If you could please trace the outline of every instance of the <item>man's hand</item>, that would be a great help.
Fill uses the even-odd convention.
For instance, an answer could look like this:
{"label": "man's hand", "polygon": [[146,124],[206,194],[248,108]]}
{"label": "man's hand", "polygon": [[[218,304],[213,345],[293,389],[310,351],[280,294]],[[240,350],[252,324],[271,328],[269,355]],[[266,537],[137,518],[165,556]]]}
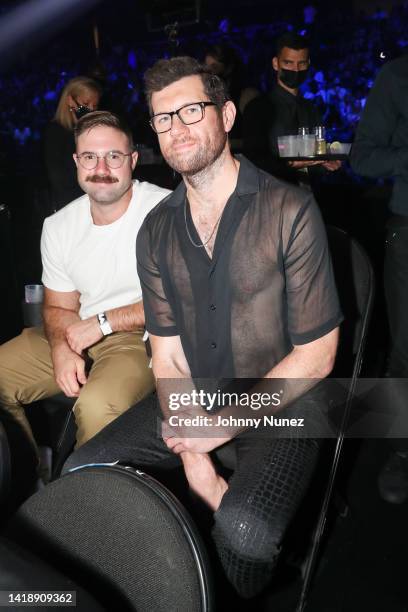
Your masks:
{"label": "man's hand", "polygon": [[188,451],[195,453],[207,453],[224,444],[232,439],[232,436],[228,437],[213,437],[197,438],[195,437],[191,438],[175,437],[169,437],[165,434],[163,434],[163,438],[168,448],[176,454],[179,454]]}
{"label": "man's hand", "polygon": [[310,161],[289,161],[288,164],[291,167],[295,169],[300,169],[318,165],[321,165],[326,163],[320,160],[312,160]]}
{"label": "man's hand", "polygon": [[341,167],[342,163],[340,160],[329,160],[331,161],[326,161],[322,164],[325,169],[329,171],[336,171]]}
{"label": "man's hand", "polygon": [[62,345],[52,349],[52,359],[55,379],[58,385],[67,397],[78,397],[80,392],[80,385],[85,384],[87,380],[85,372],[85,360],[67,347]]}
{"label": "man's hand", "polygon": [[213,462],[208,454],[202,454],[187,452],[183,452],[181,456],[186,477],[190,487],[213,511],[217,510],[225,493],[228,488],[228,484],[216,471]]}
{"label": "man's hand", "polygon": [[[191,407],[172,417],[177,417],[177,424],[170,425],[169,420],[162,421],[162,436],[164,441],[169,449],[176,454],[178,454],[188,451],[196,453],[207,453],[232,439],[238,432],[233,427],[225,428],[212,424],[212,419],[216,418],[214,415],[210,416],[200,408],[195,407]],[[198,416],[203,420],[200,425],[191,425],[187,419],[191,419]],[[215,437],[213,433],[219,434]]]}
{"label": "man's hand", "polygon": [[295,169],[300,169],[312,166],[320,165],[324,167],[327,171],[334,171],[338,170],[341,166],[341,160],[332,160],[328,161],[318,160],[312,161],[292,161],[288,162],[289,166]]}
{"label": "man's hand", "polygon": [[69,325],[66,329],[66,339],[71,349],[79,355],[81,354],[83,350],[93,345],[103,337],[96,315],[87,319],[81,320]]}

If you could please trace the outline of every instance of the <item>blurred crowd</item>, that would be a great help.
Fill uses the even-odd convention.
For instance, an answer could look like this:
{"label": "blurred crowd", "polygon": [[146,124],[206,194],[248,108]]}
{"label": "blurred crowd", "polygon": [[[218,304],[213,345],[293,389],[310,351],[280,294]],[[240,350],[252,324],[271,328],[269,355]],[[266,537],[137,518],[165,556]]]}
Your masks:
{"label": "blurred crowd", "polygon": [[41,140],[46,124],[53,118],[62,89],[69,79],[83,73],[96,78],[102,83],[105,94],[105,105],[124,114],[135,132],[136,141],[150,146],[153,139],[149,131],[141,86],[143,73],[156,59],[174,52],[192,55],[202,60],[211,46],[221,44],[229,46],[233,51],[231,88],[240,89],[247,87],[263,92],[269,89],[272,78],[271,59],[273,55],[275,38],[285,30],[294,30],[309,37],[312,43],[311,52],[312,64],[307,81],[302,87],[302,93],[320,107],[325,123],[331,131],[332,139],[347,141],[352,139],[369,90],[379,69],[384,62],[401,54],[408,45],[408,1],[387,12],[379,10],[369,15],[355,15],[336,7],[322,15],[312,4],[304,8],[302,18],[292,22],[280,19],[268,24],[235,27],[228,19],[223,19],[214,31],[202,33],[189,33],[187,28],[178,35],[175,45],[163,36],[162,40],[140,46],[123,43],[105,44],[98,62],[92,59],[91,44],[87,53],[72,49],[56,41],[49,45],[46,52],[35,55],[35,64],[25,56],[7,73],[0,76],[2,103],[0,111],[0,129],[2,140],[0,151],[30,149]]}

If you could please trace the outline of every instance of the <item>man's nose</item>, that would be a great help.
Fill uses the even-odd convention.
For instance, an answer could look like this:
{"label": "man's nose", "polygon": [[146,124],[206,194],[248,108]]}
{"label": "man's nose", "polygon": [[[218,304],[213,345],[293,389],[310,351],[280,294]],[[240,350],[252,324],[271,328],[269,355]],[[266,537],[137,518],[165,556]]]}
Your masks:
{"label": "man's nose", "polygon": [[173,114],[171,118],[172,124],[171,122],[171,127],[170,131],[172,134],[182,132],[186,130],[188,126],[186,126],[177,114]]}
{"label": "man's nose", "polygon": [[110,170],[110,169],[106,162],[106,161],[105,157],[98,156],[97,160],[97,164],[94,170],[97,171],[101,172],[105,174],[111,171]]}

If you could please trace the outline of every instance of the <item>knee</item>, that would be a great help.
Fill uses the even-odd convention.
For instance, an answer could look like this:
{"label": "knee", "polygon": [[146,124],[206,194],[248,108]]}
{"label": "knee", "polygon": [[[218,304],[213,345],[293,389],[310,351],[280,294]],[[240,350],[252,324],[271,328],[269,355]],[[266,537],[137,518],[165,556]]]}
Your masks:
{"label": "knee", "polygon": [[281,541],[283,536],[283,529],[268,516],[262,514],[247,500],[246,505],[238,507],[228,504],[218,510],[215,516],[214,538],[220,542],[234,554],[240,557],[250,559],[260,563],[275,564],[279,554]]}
{"label": "knee", "polygon": [[13,392],[10,388],[9,381],[9,367],[6,365],[9,359],[5,345],[1,345],[0,348],[0,403],[10,403],[10,400],[15,401]]}
{"label": "knee", "polygon": [[14,384],[9,375],[9,370],[6,365],[0,358],[0,404],[4,407],[11,406],[18,406],[20,402],[18,396],[18,388],[16,384]]}
{"label": "knee", "polygon": [[94,401],[89,401],[90,398],[84,399],[80,398],[76,403],[74,407],[74,413],[77,430],[76,433],[76,447],[77,449],[96,435],[106,426],[119,415],[116,411],[112,411],[110,407],[100,398],[99,402],[94,395]]}
{"label": "knee", "polygon": [[31,329],[24,329],[22,334],[0,345],[0,403],[4,405],[17,405],[24,402],[21,397],[24,386],[28,379],[26,372],[26,365],[22,355],[31,344],[33,333]]}

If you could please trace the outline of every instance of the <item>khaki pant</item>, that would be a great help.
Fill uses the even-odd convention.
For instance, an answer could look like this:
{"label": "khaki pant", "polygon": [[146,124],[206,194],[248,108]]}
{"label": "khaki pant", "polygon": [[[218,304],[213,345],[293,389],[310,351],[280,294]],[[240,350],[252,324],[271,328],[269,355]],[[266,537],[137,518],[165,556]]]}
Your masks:
{"label": "khaki pant", "polygon": [[[75,419],[78,427],[77,438],[77,448],[89,440],[104,427],[134,404],[150,393],[154,387],[154,380],[142,339],[143,331],[134,332],[118,332],[105,337],[95,345],[88,349],[88,355],[93,361],[86,384],[82,388],[74,406]],[[50,348],[42,328],[27,328],[17,337],[0,346],[0,404],[19,422],[35,445],[33,435],[25,414],[23,406],[37,400],[44,399],[61,392],[54,378]]]}

